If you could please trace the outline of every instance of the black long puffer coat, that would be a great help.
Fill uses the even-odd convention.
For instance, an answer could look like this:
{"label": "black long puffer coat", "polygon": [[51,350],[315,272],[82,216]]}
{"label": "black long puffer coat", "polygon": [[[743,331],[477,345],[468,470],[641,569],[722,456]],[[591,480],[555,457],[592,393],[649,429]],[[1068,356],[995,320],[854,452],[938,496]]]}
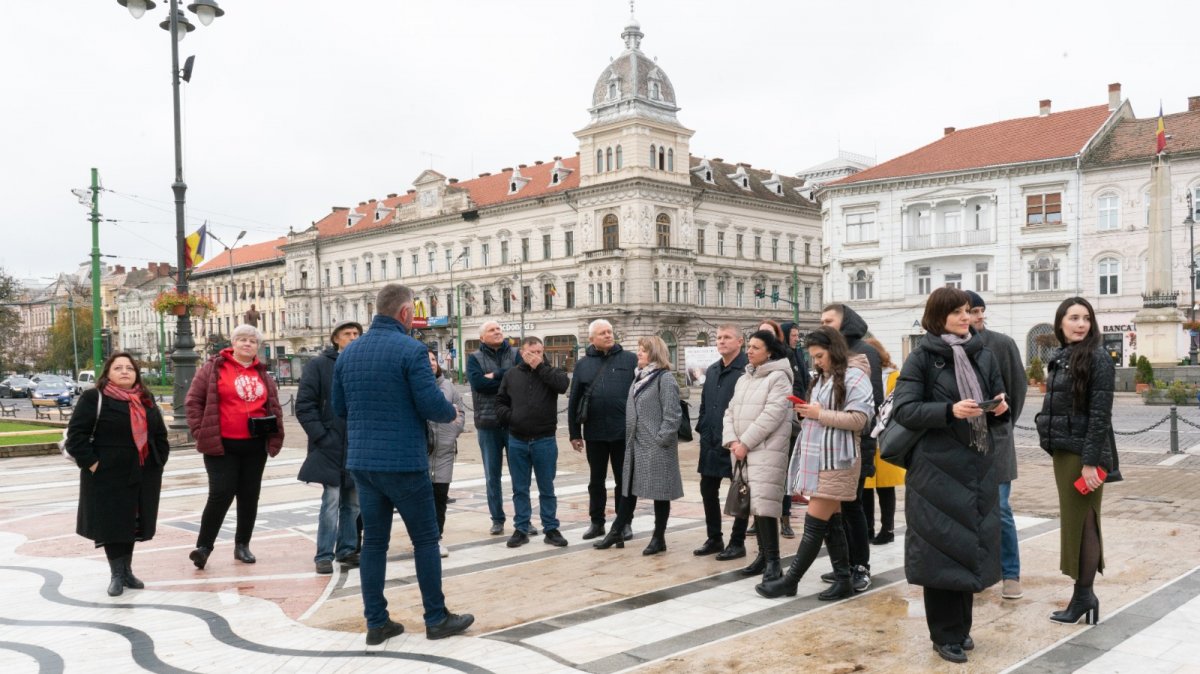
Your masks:
{"label": "black long puffer coat", "polygon": [[[907,524],[905,551],[905,574],[909,583],[938,589],[978,592],[1000,581],[1000,523],[998,507],[998,486],[994,446],[984,453],[971,446],[970,423],[953,417],[952,405],[963,399],[956,381],[952,349],[937,336],[928,333],[905,361],[894,390],[893,419],[911,430],[927,429],[914,449],[906,477],[905,513]],[[998,365],[979,339],[971,338],[963,347],[971,360],[984,398],[990,398],[1004,391]],[[998,416],[986,413],[989,426],[1006,423],[1007,415]]]}
{"label": "black long puffer coat", "polygon": [[299,384],[295,407],[295,416],[302,426],[308,438],[308,453],[297,475],[300,481],[331,486],[353,486],[352,478],[345,467],[347,446],[346,420],[336,415],[332,407],[332,387],[333,373],[339,353],[336,347],[331,346],[305,365]]}
{"label": "black long puffer coat", "polygon": [[1093,351],[1091,361],[1088,402],[1082,410],[1074,410],[1073,377],[1069,367],[1070,358],[1076,346],[1070,344],[1055,354],[1049,361],[1047,387],[1042,410],[1035,418],[1041,448],[1051,455],[1056,451],[1065,451],[1081,456],[1083,465],[1099,466],[1112,475],[1116,464],[1115,441],[1112,426],[1112,412],[1115,369],[1111,357],[1100,347]]}
{"label": "black long puffer coat", "polygon": [[[68,425],[66,449],[80,468],[80,488],[76,533],[98,543],[127,543],[152,539],[156,531],[163,470],[169,456],[168,433],[158,406],[146,408],[149,450],[144,463],[140,465],[132,431],[129,403],[105,396],[97,419],[96,413],[99,390],[94,388],[81,394]],[[97,462],[97,469],[93,474],[89,467]],[[94,441],[89,442],[94,424]]]}

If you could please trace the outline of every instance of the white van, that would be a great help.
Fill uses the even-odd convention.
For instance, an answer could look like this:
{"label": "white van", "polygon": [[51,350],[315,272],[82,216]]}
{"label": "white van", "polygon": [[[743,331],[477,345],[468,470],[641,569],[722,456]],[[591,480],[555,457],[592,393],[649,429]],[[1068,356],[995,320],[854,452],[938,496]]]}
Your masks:
{"label": "white van", "polygon": [[90,371],[80,371],[76,379],[78,392],[82,393],[84,391],[94,388],[95,384],[95,377],[94,372],[89,370]]}

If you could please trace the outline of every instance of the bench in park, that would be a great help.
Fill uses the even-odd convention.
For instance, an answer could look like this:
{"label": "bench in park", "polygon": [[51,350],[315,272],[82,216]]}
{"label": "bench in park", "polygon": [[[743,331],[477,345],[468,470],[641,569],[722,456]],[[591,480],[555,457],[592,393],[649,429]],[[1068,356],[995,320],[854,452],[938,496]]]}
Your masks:
{"label": "bench in park", "polygon": [[35,419],[41,419],[52,420],[51,412],[57,410],[60,420],[69,420],[72,410],[71,406],[60,406],[56,400],[34,399],[31,401],[35,415]]}
{"label": "bench in park", "polygon": [[6,404],[0,400],[0,417],[11,417],[16,418],[16,414],[17,408],[15,404]]}

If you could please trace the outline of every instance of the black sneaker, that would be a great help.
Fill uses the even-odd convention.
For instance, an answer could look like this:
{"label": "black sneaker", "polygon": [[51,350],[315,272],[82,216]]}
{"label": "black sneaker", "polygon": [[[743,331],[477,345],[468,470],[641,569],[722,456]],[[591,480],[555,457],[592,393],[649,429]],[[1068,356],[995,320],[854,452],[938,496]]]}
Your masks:
{"label": "black sneaker", "polygon": [[832,571],[820,575],[820,580],[828,584],[832,584],[836,582],[836,573]]}
{"label": "black sneaker", "polygon": [[862,565],[857,565],[852,570],[852,585],[855,592],[864,592],[870,587],[871,583],[870,571]]}
{"label": "black sneaker", "polygon": [[315,562],[315,573],[322,575],[330,575],[333,571],[333,566],[331,560],[321,560]]}
{"label": "black sneaker", "polygon": [[564,547],[568,545],[567,540],[563,537],[558,529],[551,529],[549,530],[545,530],[544,541],[546,543],[558,547]]}
{"label": "black sneaker", "polygon": [[341,565],[347,568],[357,568],[360,564],[360,556],[358,552],[353,552],[337,560]]}
{"label": "black sneaker", "polygon": [[490,529],[490,535],[500,535],[503,533],[504,525],[502,522],[493,522]]}
{"label": "black sneaker", "polygon": [[529,538],[527,534],[519,530],[515,530],[505,545],[510,548],[517,548],[529,542]]}
{"label": "black sneaker", "polygon": [[370,646],[378,645],[390,638],[404,633],[404,626],[389,619],[383,626],[375,628],[368,628],[366,636],[366,644]]}
{"label": "black sneaker", "polygon": [[942,658],[952,663],[961,664],[968,662],[967,656],[964,650],[960,644],[949,644],[943,645],[933,644],[933,648],[938,654]]}
{"label": "black sneaker", "polygon": [[727,561],[746,557],[746,551],[744,545],[736,545],[731,543],[723,550],[715,555],[715,559],[719,561]]}
{"label": "black sneaker", "polygon": [[452,613],[447,612],[446,618],[440,623],[426,628],[426,634],[428,639],[433,640],[440,639],[459,634],[468,629],[474,623],[474,616],[470,614],[457,615]]}

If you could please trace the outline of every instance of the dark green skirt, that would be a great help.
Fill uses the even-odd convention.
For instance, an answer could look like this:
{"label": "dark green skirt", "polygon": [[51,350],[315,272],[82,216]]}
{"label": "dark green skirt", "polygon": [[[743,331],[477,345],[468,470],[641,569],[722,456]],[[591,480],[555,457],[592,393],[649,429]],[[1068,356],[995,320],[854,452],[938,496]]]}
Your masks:
{"label": "dark green skirt", "polygon": [[1089,510],[1094,510],[1100,547],[1099,571],[1103,573],[1104,565],[1101,508],[1104,485],[1084,496],[1075,488],[1074,483],[1081,477],[1082,463],[1080,456],[1069,452],[1057,451],[1053,453],[1053,466],[1060,507],[1060,569],[1064,574],[1078,581],[1080,561],[1080,552],[1086,516]]}

